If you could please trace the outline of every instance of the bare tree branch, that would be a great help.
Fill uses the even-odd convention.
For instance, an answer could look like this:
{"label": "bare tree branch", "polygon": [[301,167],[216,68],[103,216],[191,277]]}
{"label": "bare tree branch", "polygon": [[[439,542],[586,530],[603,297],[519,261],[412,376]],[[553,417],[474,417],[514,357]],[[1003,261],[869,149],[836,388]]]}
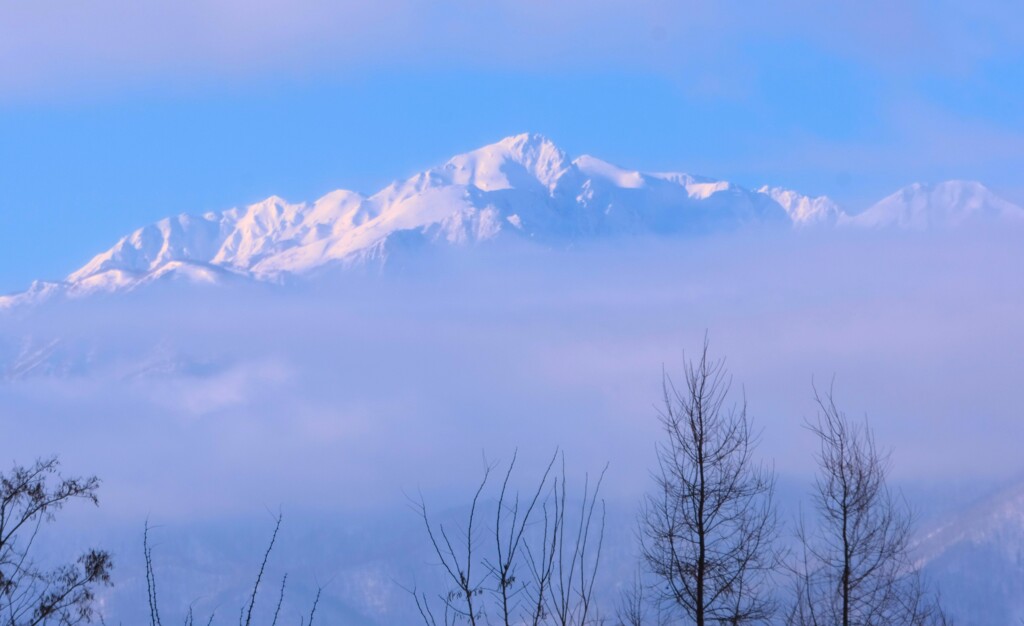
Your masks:
{"label": "bare tree branch", "polygon": [[[535,487],[525,499],[513,490],[513,475],[518,455],[513,455],[497,492],[493,525],[485,530],[493,540],[479,545],[473,528],[493,466],[486,466],[483,477],[471,501],[466,529],[452,542],[444,526],[432,523],[422,496],[417,506],[441,572],[451,590],[438,596],[444,611],[443,617],[433,611],[428,597],[415,589],[411,591],[423,622],[428,625],[467,623],[471,625],[486,623],[539,625],[543,624],[580,625],[592,623],[594,582],[598,570],[604,530],[604,507],[602,502],[598,520],[598,495],[604,472],[593,487],[586,481],[577,520],[567,513],[565,467],[563,455],[559,477],[551,473],[561,453],[555,452]],[[474,562],[482,566],[477,579],[470,576]],[[464,546],[457,551],[453,545]]]}
{"label": "bare tree branch", "polygon": [[727,406],[731,382],[723,360],[710,360],[707,337],[698,361],[685,364],[685,386],[680,390],[667,375],[663,375],[663,409],[659,415],[666,437],[657,450],[658,467],[654,473],[655,492],[645,498],[638,521],[642,560],[653,581],[649,589],[655,604],[662,608],[673,608],[700,626],[710,623],[733,624],[767,623],[776,609],[768,588],[768,579],[780,556],[774,545],[778,530],[774,499],[774,471],[752,461],[756,438],[744,401],[738,406]]}
{"label": "bare tree branch", "polygon": [[72,563],[45,570],[32,559],[32,549],[42,525],[55,519],[55,513],[72,500],[84,500],[98,505],[99,480],[95,477],[64,477],[59,472],[59,463],[56,458],[38,459],[31,467],[14,466],[9,474],[0,474],[0,626],[32,626],[50,624],[65,626],[90,622],[97,616],[94,605],[96,589],[110,584],[111,558],[108,552],[90,549]]}
{"label": "bare tree branch", "polygon": [[934,594],[930,593],[908,557],[913,519],[905,502],[888,488],[886,481],[889,465],[889,452],[879,450],[867,421],[852,422],[836,406],[831,388],[823,397],[815,388],[815,398],[819,408],[818,419],[805,425],[818,438],[820,446],[816,458],[819,469],[812,496],[818,524],[809,530],[802,517],[796,532],[801,545],[800,559],[790,566],[793,576],[793,599],[786,621],[793,626],[854,626],[879,624],[917,626],[949,623]]}

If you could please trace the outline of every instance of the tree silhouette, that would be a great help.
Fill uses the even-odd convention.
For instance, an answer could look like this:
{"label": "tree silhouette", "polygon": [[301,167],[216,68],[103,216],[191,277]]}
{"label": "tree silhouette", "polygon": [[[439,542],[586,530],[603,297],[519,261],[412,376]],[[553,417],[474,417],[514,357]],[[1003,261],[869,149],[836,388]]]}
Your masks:
{"label": "tree silhouette", "polygon": [[818,524],[809,529],[802,519],[797,529],[801,547],[799,560],[794,567],[794,600],[786,621],[793,626],[919,626],[948,623],[935,595],[929,592],[908,555],[912,530],[911,516],[905,502],[893,494],[886,484],[889,464],[889,455],[879,450],[868,422],[853,422],[837,408],[831,389],[827,395],[815,394],[819,409],[817,420],[806,425],[818,437],[820,446],[817,457],[819,473],[812,493]]}
{"label": "tree silhouette", "polygon": [[[745,404],[726,406],[731,386],[724,360],[710,360],[706,338],[698,362],[685,365],[685,386],[679,390],[666,374],[663,380],[664,406],[659,418],[666,434],[657,451],[658,466],[654,474],[656,490],[645,498],[639,517],[642,562],[653,581],[651,593],[661,615],[682,613],[699,626],[710,623],[737,624],[767,622],[775,611],[767,583],[768,574],[778,561],[775,543],[778,525],[773,501],[774,475],[771,470],[754,462],[752,456],[756,441]],[[638,608],[633,601],[632,620],[637,620]]]}
{"label": "tree silhouette", "polygon": [[47,569],[39,565],[32,555],[34,543],[43,525],[54,521],[56,512],[73,500],[84,500],[96,505],[99,480],[95,477],[64,477],[59,472],[59,461],[55,458],[39,459],[30,467],[15,465],[7,475],[0,474],[0,623],[4,626],[35,626],[52,625],[67,626],[91,621],[97,615],[94,604],[96,588],[110,584],[111,556],[105,551],[93,549],[84,552],[75,562]]}

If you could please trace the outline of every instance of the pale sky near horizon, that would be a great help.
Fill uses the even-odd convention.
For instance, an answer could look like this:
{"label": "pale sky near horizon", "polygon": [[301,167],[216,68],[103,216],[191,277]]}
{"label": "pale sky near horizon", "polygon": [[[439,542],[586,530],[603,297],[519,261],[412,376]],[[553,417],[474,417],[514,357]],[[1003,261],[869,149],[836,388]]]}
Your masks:
{"label": "pale sky near horizon", "polygon": [[818,2],[536,1],[388,0],[372,3],[317,0],[183,0],[142,4],[128,0],[0,0],[0,292],[22,290],[33,278],[61,278],[131,230],[169,214],[223,209],[277,194],[299,202],[341,187],[367,192],[465,151],[523,131],[543,132],[574,156],[586,152],[630,168],[687,171],[756,186],[767,183],[834,197],[853,213],[906,184],[959,178],[979,180],[1014,202],[1024,202],[1024,6],[995,2]]}

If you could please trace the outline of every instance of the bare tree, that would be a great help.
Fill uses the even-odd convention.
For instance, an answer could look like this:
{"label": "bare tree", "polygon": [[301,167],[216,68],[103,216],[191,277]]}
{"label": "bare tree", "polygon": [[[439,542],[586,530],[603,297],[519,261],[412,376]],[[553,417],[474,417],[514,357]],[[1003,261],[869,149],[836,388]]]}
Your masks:
{"label": "bare tree", "polygon": [[31,467],[15,466],[8,475],[0,475],[0,625],[5,626],[39,626],[51,624],[65,626],[91,621],[97,615],[94,604],[96,588],[110,584],[111,558],[105,550],[88,550],[74,563],[44,570],[32,557],[33,545],[43,525],[54,520],[56,512],[72,500],[83,500],[96,504],[99,481],[96,477],[64,477],[59,472],[59,461],[55,458],[37,460]]}
{"label": "bare tree", "polygon": [[889,464],[889,454],[879,450],[868,422],[852,422],[837,408],[831,391],[824,397],[815,392],[819,410],[817,420],[806,425],[819,439],[820,447],[817,457],[819,472],[813,491],[813,500],[818,524],[809,529],[802,519],[799,525],[800,557],[794,568],[794,600],[786,621],[793,626],[886,626],[944,624],[948,621],[912,563],[909,554],[912,526],[910,513],[905,502],[892,493],[886,483]]}
{"label": "bare tree", "polygon": [[506,624],[581,626],[597,623],[597,609],[594,605],[594,584],[600,560],[605,522],[603,501],[598,508],[598,495],[604,471],[592,487],[588,478],[584,484],[582,497],[574,514],[568,497],[563,456],[559,475],[552,472],[559,457],[557,452],[546,468],[537,487],[524,498],[513,492],[510,483],[517,458],[513,456],[498,490],[494,516],[488,520],[482,518],[486,504],[482,499],[495,466],[485,465],[484,475],[471,501],[465,525],[455,530],[432,521],[422,497],[417,505],[448,590],[438,595],[434,604],[427,594],[411,590],[422,618],[428,626],[461,624]]}
{"label": "bare tree", "polygon": [[776,547],[777,519],[773,502],[774,472],[752,460],[756,439],[744,404],[727,406],[731,382],[723,360],[710,360],[706,338],[698,361],[685,364],[685,387],[679,390],[666,375],[664,379],[664,408],[659,416],[666,438],[657,448],[656,491],[645,498],[638,518],[642,560],[651,582],[652,599],[662,611],[681,613],[698,625],[767,623],[775,609],[767,584],[770,571],[778,562]]}
{"label": "bare tree", "polygon": [[[283,516],[279,513],[274,517],[274,528],[260,564],[255,581],[249,593],[248,601],[242,604],[239,611],[239,626],[251,626],[254,622],[254,609],[271,554],[276,544]],[[150,614],[150,626],[162,626],[158,604],[159,596],[157,592],[156,578],[153,565],[152,550],[149,540],[150,527],[147,521],[144,527],[143,544],[147,590]],[[278,596],[269,626],[276,626],[281,616],[288,576],[286,572],[279,586]],[[312,626],[323,588],[318,585],[308,618],[300,615],[301,623],[305,626]],[[184,619],[185,626],[195,626],[194,608],[190,605]],[[206,626],[213,626],[216,611],[209,615]]]}
{"label": "bare tree", "polygon": [[646,593],[649,587],[642,574],[638,571],[630,585],[622,589],[618,606],[616,612],[616,626],[666,626],[671,620],[667,613],[664,603],[652,605]]}

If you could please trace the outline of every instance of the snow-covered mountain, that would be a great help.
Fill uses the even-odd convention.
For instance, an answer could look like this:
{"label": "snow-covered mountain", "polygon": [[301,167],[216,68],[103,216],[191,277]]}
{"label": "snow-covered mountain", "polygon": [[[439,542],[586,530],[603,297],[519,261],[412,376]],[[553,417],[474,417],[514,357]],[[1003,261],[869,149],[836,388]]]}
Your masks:
{"label": "snow-covered mountain", "polygon": [[972,222],[1002,220],[1024,223],[1024,210],[995,194],[980,183],[971,181],[947,181],[935,185],[915,184],[906,187],[887,197],[858,215],[850,217],[843,217],[841,221],[850,225],[871,228],[895,227],[914,230],[941,229],[955,228]]}
{"label": "snow-covered mountain", "polygon": [[547,138],[536,134],[521,134],[467,153],[368,196],[344,189],[331,192],[311,203],[290,203],[276,196],[251,205],[203,215],[182,214],[136,230],[59,282],[36,282],[25,292],[0,298],[0,309],[46,300],[58,294],[71,297],[130,289],[162,279],[214,284],[235,279],[274,281],[333,265],[343,267],[383,262],[397,251],[425,245],[467,245],[504,238],[562,245],[581,239],[633,234],[697,234],[754,226],[801,228],[820,226],[927,228],[954,226],[976,219],[1010,219],[1024,223],[1024,210],[998,197],[978,183],[952,181],[931,187],[913,184],[856,216],[849,216],[828,197],[811,197],[775,186],[749,190],[732,183],[678,173],[647,173],[624,169],[588,155],[572,159]]}

